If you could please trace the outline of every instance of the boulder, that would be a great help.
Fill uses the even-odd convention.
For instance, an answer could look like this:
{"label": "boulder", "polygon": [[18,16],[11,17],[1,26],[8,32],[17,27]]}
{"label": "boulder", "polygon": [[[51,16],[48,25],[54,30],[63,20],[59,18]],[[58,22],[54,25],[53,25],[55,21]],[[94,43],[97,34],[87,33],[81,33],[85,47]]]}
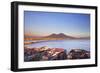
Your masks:
{"label": "boulder", "polygon": [[85,59],[90,58],[90,52],[82,49],[73,49],[68,53],[67,58],[70,59]]}

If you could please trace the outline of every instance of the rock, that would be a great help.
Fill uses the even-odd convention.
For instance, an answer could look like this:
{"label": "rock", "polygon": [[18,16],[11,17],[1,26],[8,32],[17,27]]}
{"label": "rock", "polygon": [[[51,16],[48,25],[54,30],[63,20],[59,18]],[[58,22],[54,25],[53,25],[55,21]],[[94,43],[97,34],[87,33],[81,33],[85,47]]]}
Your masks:
{"label": "rock", "polygon": [[62,48],[49,48],[45,46],[44,47],[36,48],[26,48],[25,46],[24,55],[24,61],[40,61],[53,60],[60,60],[73,59],[86,59],[90,58],[90,52],[82,49],[72,49],[67,55],[67,51]]}
{"label": "rock", "polygon": [[42,56],[42,60],[45,61],[43,60],[47,60],[50,59],[46,56]]}
{"label": "rock", "polygon": [[73,49],[68,53],[67,58],[70,59],[85,59],[90,58],[90,52],[85,50],[79,49]]}
{"label": "rock", "polygon": [[59,53],[57,57],[57,60],[63,60],[67,59],[67,55],[66,52],[62,51],[64,52]]}
{"label": "rock", "polygon": [[48,50],[48,47],[46,46],[44,46],[40,48],[40,51],[44,51]]}

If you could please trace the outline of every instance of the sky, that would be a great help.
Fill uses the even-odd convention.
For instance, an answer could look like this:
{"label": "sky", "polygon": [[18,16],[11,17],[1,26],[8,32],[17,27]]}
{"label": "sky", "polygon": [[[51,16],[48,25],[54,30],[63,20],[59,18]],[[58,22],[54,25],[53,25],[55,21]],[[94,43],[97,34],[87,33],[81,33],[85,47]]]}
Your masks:
{"label": "sky", "polygon": [[67,35],[78,37],[76,36],[85,37],[86,37],[90,35],[90,14],[70,13],[53,12],[47,12],[31,11],[24,11],[24,30],[25,34],[35,36],[46,36],[51,34],[54,33],[56,34],[63,33]]}

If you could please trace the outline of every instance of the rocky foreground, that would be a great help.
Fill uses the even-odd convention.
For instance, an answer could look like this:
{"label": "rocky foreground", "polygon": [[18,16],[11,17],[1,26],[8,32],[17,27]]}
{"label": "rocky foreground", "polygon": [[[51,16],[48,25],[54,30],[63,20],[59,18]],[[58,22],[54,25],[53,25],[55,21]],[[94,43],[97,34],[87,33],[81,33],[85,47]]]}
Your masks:
{"label": "rocky foreground", "polygon": [[60,60],[73,59],[86,59],[90,58],[90,52],[85,50],[79,49],[73,49],[68,52],[66,52],[68,51],[62,48],[49,48],[45,46],[44,47],[36,48],[29,48],[25,47],[24,52],[24,60],[25,62],[34,61],[41,61],[54,60]]}

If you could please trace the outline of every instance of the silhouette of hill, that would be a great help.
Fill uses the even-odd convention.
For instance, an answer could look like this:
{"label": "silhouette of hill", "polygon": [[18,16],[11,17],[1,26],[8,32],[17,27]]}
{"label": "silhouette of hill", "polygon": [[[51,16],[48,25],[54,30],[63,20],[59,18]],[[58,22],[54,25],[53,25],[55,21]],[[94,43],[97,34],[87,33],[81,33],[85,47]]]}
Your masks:
{"label": "silhouette of hill", "polygon": [[68,35],[63,34],[65,33],[54,34],[54,33],[50,35],[43,38],[61,38],[68,39],[66,38],[70,39],[74,39],[76,38]]}
{"label": "silhouette of hill", "polygon": [[64,34],[65,33],[61,33],[57,34],[53,33],[53,34],[46,36],[24,36],[25,40],[57,40],[70,39],[90,39],[90,37],[76,37]]}

